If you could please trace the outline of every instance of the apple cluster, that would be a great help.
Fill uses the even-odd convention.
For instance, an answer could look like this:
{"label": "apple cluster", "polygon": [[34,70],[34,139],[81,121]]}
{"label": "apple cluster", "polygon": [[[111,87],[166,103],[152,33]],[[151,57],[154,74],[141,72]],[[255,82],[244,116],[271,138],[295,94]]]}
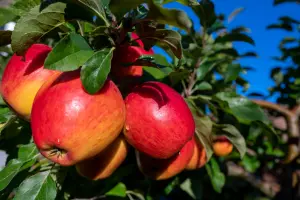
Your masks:
{"label": "apple cluster", "polygon": [[[108,78],[101,90],[94,94],[90,94],[85,91],[80,79],[80,70],[68,72],[62,72],[44,69],[44,62],[51,48],[43,44],[34,44],[27,51],[24,57],[13,55],[5,69],[2,79],[0,88],[1,94],[6,102],[17,115],[30,122],[34,141],[41,154],[50,160],[63,166],[70,166],[75,165],[79,174],[93,180],[108,178],[124,161],[131,147],[135,148],[137,164],[142,173],[151,178],[157,180],[167,179],[185,170],[194,170],[203,166],[207,160],[205,151],[199,139],[194,135],[195,129],[195,123],[191,112],[181,95],[167,85],[159,82],[151,81],[136,85],[124,98],[116,84]],[[141,42],[139,42],[140,47],[134,46],[123,46],[116,49],[113,56],[111,73],[115,76],[121,78],[127,76],[142,76],[143,71],[141,66],[122,67],[122,63],[133,62],[142,55],[153,54],[152,50],[148,51],[144,50]],[[222,148],[219,144],[216,148]]]}

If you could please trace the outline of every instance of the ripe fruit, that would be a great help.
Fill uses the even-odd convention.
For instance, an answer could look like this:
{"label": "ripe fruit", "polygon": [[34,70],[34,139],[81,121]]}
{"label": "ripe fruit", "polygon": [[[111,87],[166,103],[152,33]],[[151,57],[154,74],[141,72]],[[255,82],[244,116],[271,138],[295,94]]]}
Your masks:
{"label": "ripe fruit", "polygon": [[134,62],[140,57],[143,55],[149,55],[153,54],[153,51],[147,51],[140,47],[135,46],[123,45],[118,47],[117,47],[113,54],[112,65],[111,73],[116,77],[118,78],[129,77],[139,77],[143,75],[143,67],[141,66],[134,66],[136,65],[130,66],[123,66],[126,64]]}
{"label": "ripe fruit", "polygon": [[102,152],[91,159],[83,161],[76,165],[77,172],[81,175],[90,179],[95,180],[104,179],[110,176],[122,163],[125,159],[127,155],[128,151],[128,145],[126,141],[123,136],[124,135],[120,135],[117,139],[102,151]]}
{"label": "ripe fruit", "polygon": [[124,129],[124,133],[127,141],[139,151],[155,158],[162,159],[169,158],[179,151],[193,137],[195,129],[195,125],[192,114],[183,98],[174,90],[165,84],[158,82],[146,82],[134,88],[132,92],[125,98],[126,110],[126,119]]}
{"label": "ripe fruit", "polygon": [[30,120],[31,111],[34,98],[36,94],[44,82],[53,74],[57,73],[59,72],[48,70],[43,68],[44,62],[48,54],[51,50],[51,48],[45,45],[41,44],[33,44],[27,51],[24,57],[14,54],[11,58],[5,69],[3,74],[0,88],[1,94],[6,102],[7,102],[16,113],[26,120]]}
{"label": "ripe fruit", "polygon": [[42,154],[49,159],[64,166],[72,165],[96,155],[108,146],[112,141],[116,139],[123,127],[125,118],[125,108],[123,99],[116,85],[111,80],[107,80],[102,89],[97,93],[93,95],[88,94],[83,88],[80,78],[80,71],[74,71],[72,72],[66,72],[59,75],[53,76],[42,86],[37,95],[34,102],[32,112],[32,120],[31,127],[34,141]]}
{"label": "ripe fruit", "polygon": [[233,149],[233,145],[230,142],[225,136],[221,136],[214,140],[213,144],[213,148],[214,152],[217,156],[226,156],[231,153]]}
{"label": "ripe fruit", "polygon": [[193,141],[194,143],[194,148],[193,155],[190,161],[186,167],[187,170],[195,170],[200,168],[204,166],[207,161],[206,154],[206,152],[203,146],[199,140],[198,138],[194,137]]}
{"label": "ripe fruit", "polygon": [[156,159],[149,156],[140,152],[136,151],[136,155],[138,166],[142,173],[147,176],[153,179],[158,180],[164,180],[172,177],[178,174],[184,170],[186,166],[189,162],[192,157],[194,148],[194,143],[191,139],[190,141],[186,143],[179,153],[168,159]]}

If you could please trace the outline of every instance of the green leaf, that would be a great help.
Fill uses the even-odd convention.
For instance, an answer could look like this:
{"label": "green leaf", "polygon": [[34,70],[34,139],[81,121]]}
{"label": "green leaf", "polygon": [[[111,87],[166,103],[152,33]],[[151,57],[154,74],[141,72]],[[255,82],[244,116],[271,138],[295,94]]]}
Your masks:
{"label": "green leaf", "polygon": [[2,26],[11,21],[15,19],[16,17],[16,16],[12,10],[8,8],[6,8],[0,7],[0,26]]}
{"label": "green leaf", "polygon": [[0,171],[0,191],[1,191],[7,187],[8,185],[12,180],[18,173],[20,169],[23,164],[24,163],[16,159],[14,159],[10,161],[5,168]]}
{"label": "green leaf", "polygon": [[40,5],[41,1],[39,0],[14,0],[14,2],[12,6],[10,7],[15,11],[13,12],[19,15],[19,16],[24,14],[30,11],[30,9],[34,8],[35,7]]}
{"label": "green leaf", "polygon": [[207,1],[201,1],[200,4],[192,7],[194,11],[198,16],[200,18],[200,22],[202,26],[206,28],[210,28],[215,22],[217,19],[216,13],[215,12],[214,3],[209,0],[205,0]]}
{"label": "green leaf", "polygon": [[181,36],[178,32],[171,30],[162,29],[158,29],[153,33],[148,33],[150,34],[145,33],[142,35],[139,36],[141,37],[145,47],[145,49],[149,50],[151,48],[155,45],[157,45],[165,49],[166,50],[171,49],[171,50],[176,57],[180,59],[182,58],[182,51],[181,40]]}
{"label": "green leaf", "polygon": [[11,37],[12,31],[6,31],[0,30],[0,46],[5,46],[11,43]]}
{"label": "green leaf", "polygon": [[242,70],[241,66],[238,64],[230,64],[229,66],[228,64],[227,70],[224,76],[225,82],[226,83],[228,83],[232,81],[236,80],[236,79],[239,75]]}
{"label": "green leaf", "polygon": [[124,197],[126,197],[126,185],[120,182],[121,183],[119,183],[109,191],[106,194],[106,196]]}
{"label": "green leaf", "polygon": [[213,128],[213,132],[217,135],[226,136],[226,137],[234,146],[238,151],[240,155],[241,158],[243,158],[245,154],[247,149],[245,140],[237,128],[232,125],[228,124],[223,125],[215,124],[214,124]]}
{"label": "green leaf", "polygon": [[201,90],[199,91],[206,90],[212,90],[212,85],[209,83],[205,81],[202,82],[195,87],[195,90]]}
{"label": "green leaf", "polygon": [[242,163],[242,164],[248,172],[253,173],[257,172],[256,171],[260,166],[260,161],[255,157],[247,155],[245,155],[241,163]]}
{"label": "green leaf", "polygon": [[49,6],[41,12],[39,12],[39,5],[29,11],[31,12],[26,14],[18,21],[12,34],[12,47],[13,51],[19,55],[23,55],[30,46],[35,43],[39,41],[39,40],[50,32],[59,27],[65,23],[64,16],[64,10],[67,6],[63,3],[56,3]]}
{"label": "green leaf", "polygon": [[20,160],[24,162],[28,162],[27,161],[32,159],[38,155],[38,151],[35,144],[34,143],[30,143],[30,144],[20,146],[18,153],[18,160]]}
{"label": "green leaf", "polygon": [[48,56],[45,61],[45,68],[53,70],[66,71],[72,71],[77,69],[85,63],[92,56],[94,52],[93,51],[89,45],[81,35],[75,33],[71,33],[62,38],[58,43],[48,55]]}
{"label": "green leaf", "polygon": [[230,92],[221,92],[216,94],[212,99],[219,103],[220,107],[226,112],[236,117],[236,118],[240,123],[249,124],[254,121],[261,121],[265,123],[269,123],[269,121],[266,116],[263,110],[256,104],[244,97],[240,96],[239,97],[236,93]]}
{"label": "green leaf", "polygon": [[0,107],[0,123],[4,123],[8,121],[12,116],[12,113],[10,109],[6,107],[2,107],[1,109]]}
{"label": "green leaf", "polygon": [[111,68],[111,62],[114,48],[110,48],[112,49],[103,49],[97,52],[82,66],[81,75],[81,79],[84,87],[90,94],[94,94],[98,92],[103,86],[106,80]]}
{"label": "green leaf", "polygon": [[87,9],[91,11],[95,15],[105,22],[105,25],[108,26],[109,26],[109,22],[107,20],[105,11],[105,7],[107,7],[107,1],[97,0],[73,0],[72,3],[79,5],[80,8]]}
{"label": "green leaf", "polygon": [[177,84],[182,80],[183,80],[188,77],[189,73],[190,74],[188,70],[184,69],[182,70],[174,71],[169,74],[168,77],[172,85],[176,85]]}
{"label": "green leaf", "polygon": [[242,33],[230,33],[223,36],[220,36],[216,38],[215,43],[219,43],[234,42],[240,41],[241,42],[246,42],[250,44],[255,45],[255,43],[253,39],[247,35]]}
{"label": "green leaf", "polygon": [[126,3],[122,3],[125,1],[121,0],[110,0],[110,2],[109,6],[113,14],[114,13],[117,17],[118,19],[122,17],[128,12],[132,9],[137,8],[140,4],[145,3],[148,1],[146,0],[126,0]]}
{"label": "green leaf", "polygon": [[17,190],[15,195],[14,200],[22,200],[24,199],[29,200],[54,200],[57,194],[57,190],[56,185],[53,179],[50,174],[50,171],[44,171],[46,172],[41,172],[30,177],[24,180],[21,184]]}
{"label": "green leaf", "polygon": [[209,176],[213,187],[216,192],[221,193],[222,191],[223,186],[224,188],[226,178],[224,174],[225,173],[222,173],[219,166],[217,162],[213,157],[210,161],[210,163],[206,164],[205,167]]}
{"label": "green leaf", "polygon": [[186,99],[186,101],[191,111],[192,112],[196,127],[195,132],[195,133],[200,141],[204,147],[206,152],[207,160],[209,160],[213,154],[212,145],[212,132],[213,124],[209,117],[205,116],[201,116],[198,111],[198,109],[197,107],[192,100],[188,99]]}
{"label": "green leaf", "polygon": [[185,12],[178,10],[174,9],[170,9],[164,8],[154,3],[153,4],[153,0],[149,0],[149,10],[147,18],[148,19],[154,20],[158,22],[158,23],[171,25],[185,30],[189,32],[192,27],[192,23],[188,16]]}

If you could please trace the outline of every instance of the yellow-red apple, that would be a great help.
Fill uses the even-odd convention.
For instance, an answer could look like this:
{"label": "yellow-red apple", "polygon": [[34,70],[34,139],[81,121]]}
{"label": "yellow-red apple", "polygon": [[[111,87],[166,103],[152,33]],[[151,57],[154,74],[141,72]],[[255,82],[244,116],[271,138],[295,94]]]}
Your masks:
{"label": "yellow-red apple", "polygon": [[229,155],[232,151],[233,150],[233,146],[229,140],[224,136],[220,136],[216,138],[213,142],[213,148],[214,152],[217,156],[221,156],[220,157]]}
{"label": "yellow-red apple", "polygon": [[182,149],[175,155],[170,158],[166,159],[156,159],[144,154],[137,151],[136,152],[137,163],[140,170],[143,174],[155,180],[164,180],[172,177],[178,174],[184,170],[187,164],[188,164],[192,157],[194,149],[194,143],[191,139],[190,141],[186,143]]}
{"label": "yellow-red apple", "polygon": [[200,168],[204,166],[205,165],[207,161],[206,152],[203,146],[199,140],[198,138],[194,137],[193,141],[194,143],[194,148],[193,155],[190,161],[186,167],[187,170],[195,170]]}
{"label": "yellow-red apple", "polygon": [[80,72],[78,71],[66,72],[55,76],[51,76],[40,89],[37,94],[33,104],[31,122],[32,132],[34,141],[42,155],[55,162],[65,166],[73,165],[79,162],[95,156],[103,150],[112,142],[117,138],[121,131],[125,120],[125,105],[121,94],[117,87],[111,80],[107,80],[102,89],[97,93],[92,95],[87,93],[84,89],[80,79]]}
{"label": "yellow-red apple", "polygon": [[124,135],[120,135],[117,139],[97,155],[94,157],[90,159],[81,162],[76,165],[76,169],[78,173],[82,176],[83,176],[92,180],[95,180],[104,179],[110,176],[122,163],[125,159],[127,155],[129,147],[129,146],[123,136]]}
{"label": "yellow-red apple", "polygon": [[48,54],[52,49],[46,45],[40,44],[33,44],[27,51],[24,57],[14,54],[11,58],[6,67],[3,74],[0,87],[1,94],[3,98],[16,113],[23,118],[27,120],[30,120],[31,111],[34,98],[36,94],[44,82],[53,74],[59,72],[50,70],[44,69],[43,65],[46,58]]}
{"label": "yellow-red apple", "polygon": [[123,131],[128,142],[139,151],[155,158],[162,159],[169,158],[180,151],[185,144],[193,137],[195,129],[195,124],[191,113],[186,103],[179,93],[167,85],[159,82],[147,82],[135,87],[128,95],[125,100],[126,108],[126,119],[124,129]]}

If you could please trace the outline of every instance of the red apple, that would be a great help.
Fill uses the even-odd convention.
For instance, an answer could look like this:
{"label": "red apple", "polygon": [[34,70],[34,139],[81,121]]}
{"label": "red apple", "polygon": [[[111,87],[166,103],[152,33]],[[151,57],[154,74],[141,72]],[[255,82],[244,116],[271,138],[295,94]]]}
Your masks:
{"label": "red apple", "polygon": [[204,166],[205,165],[207,161],[206,152],[203,146],[199,140],[198,138],[194,137],[193,141],[194,143],[194,148],[193,155],[190,161],[186,167],[187,170],[195,170],[200,168]]}
{"label": "red apple", "polygon": [[109,144],[115,140],[121,131],[125,120],[125,106],[121,95],[116,85],[111,80],[107,80],[102,89],[97,93],[93,95],[87,93],[84,89],[81,82],[79,70],[71,72],[66,72],[56,76],[52,76],[41,88],[35,98],[32,111],[32,123],[31,123],[33,138],[35,143],[42,154],[49,159],[64,166],[72,165],[89,158],[93,157],[106,148]]}
{"label": "red apple", "polygon": [[124,135],[120,135],[114,142],[107,147],[100,153],[91,159],[81,162],[76,165],[76,169],[79,174],[92,180],[95,180],[104,179],[110,176],[122,163],[125,159],[127,155],[129,147],[126,141],[123,136]]}
{"label": "red apple", "polygon": [[194,143],[191,139],[190,141],[186,143],[182,149],[175,155],[168,159],[156,159],[149,156],[140,152],[136,151],[136,155],[138,166],[142,173],[147,176],[153,179],[158,180],[164,180],[172,177],[178,174],[184,170],[186,166],[189,162],[192,157],[194,148]]}
{"label": "red apple", "polygon": [[134,88],[132,92],[125,98],[126,110],[126,119],[124,129],[125,136],[128,142],[139,151],[155,158],[162,159],[168,158],[179,152],[182,147],[193,137],[195,129],[195,125],[192,114],[183,98],[172,88],[160,82],[146,82]]}
{"label": "red apple", "polygon": [[[140,40],[138,35],[134,32],[131,33],[131,38],[137,42],[140,47],[144,49],[144,45],[142,41],[143,40]],[[154,53],[153,49],[151,49],[147,52],[150,54],[154,54]]]}
{"label": "red apple", "polygon": [[0,89],[2,97],[16,113],[23,118],[27,120],[30,120],[31,111],[34,98],[42,85],[50,76],[59,72],[55,71],[49,70],[43,68],[44,62],[48,54],[51,50],[51,48],[45,45],[41,44],[33,44],[27,51],[24,57],[14,54],[11,58],[6,67],[3,74]]}
{"label": "red apple", "polygon": [[213,148],[214,152],[217,156],[221,156],[220,157],[229,155],[232,151],[233,150],[233,146],[229,140],[224,136],[220,136],[216,138],[213,142]]}
{"label": "red apple", "polygon": [[111,72],[115,77],[119,79],[125,77],[139,77],[143,75],[143,67],[134,65],[132,66],[126,66],[124,65],[130,63],[134,62],[143,55],[149,55],[153,54],[153,51],[147,51],[140,47],[134,46],[124,45],[120,45],[122,46],[118,46],[114,52],[112,60],[112,65]]}

